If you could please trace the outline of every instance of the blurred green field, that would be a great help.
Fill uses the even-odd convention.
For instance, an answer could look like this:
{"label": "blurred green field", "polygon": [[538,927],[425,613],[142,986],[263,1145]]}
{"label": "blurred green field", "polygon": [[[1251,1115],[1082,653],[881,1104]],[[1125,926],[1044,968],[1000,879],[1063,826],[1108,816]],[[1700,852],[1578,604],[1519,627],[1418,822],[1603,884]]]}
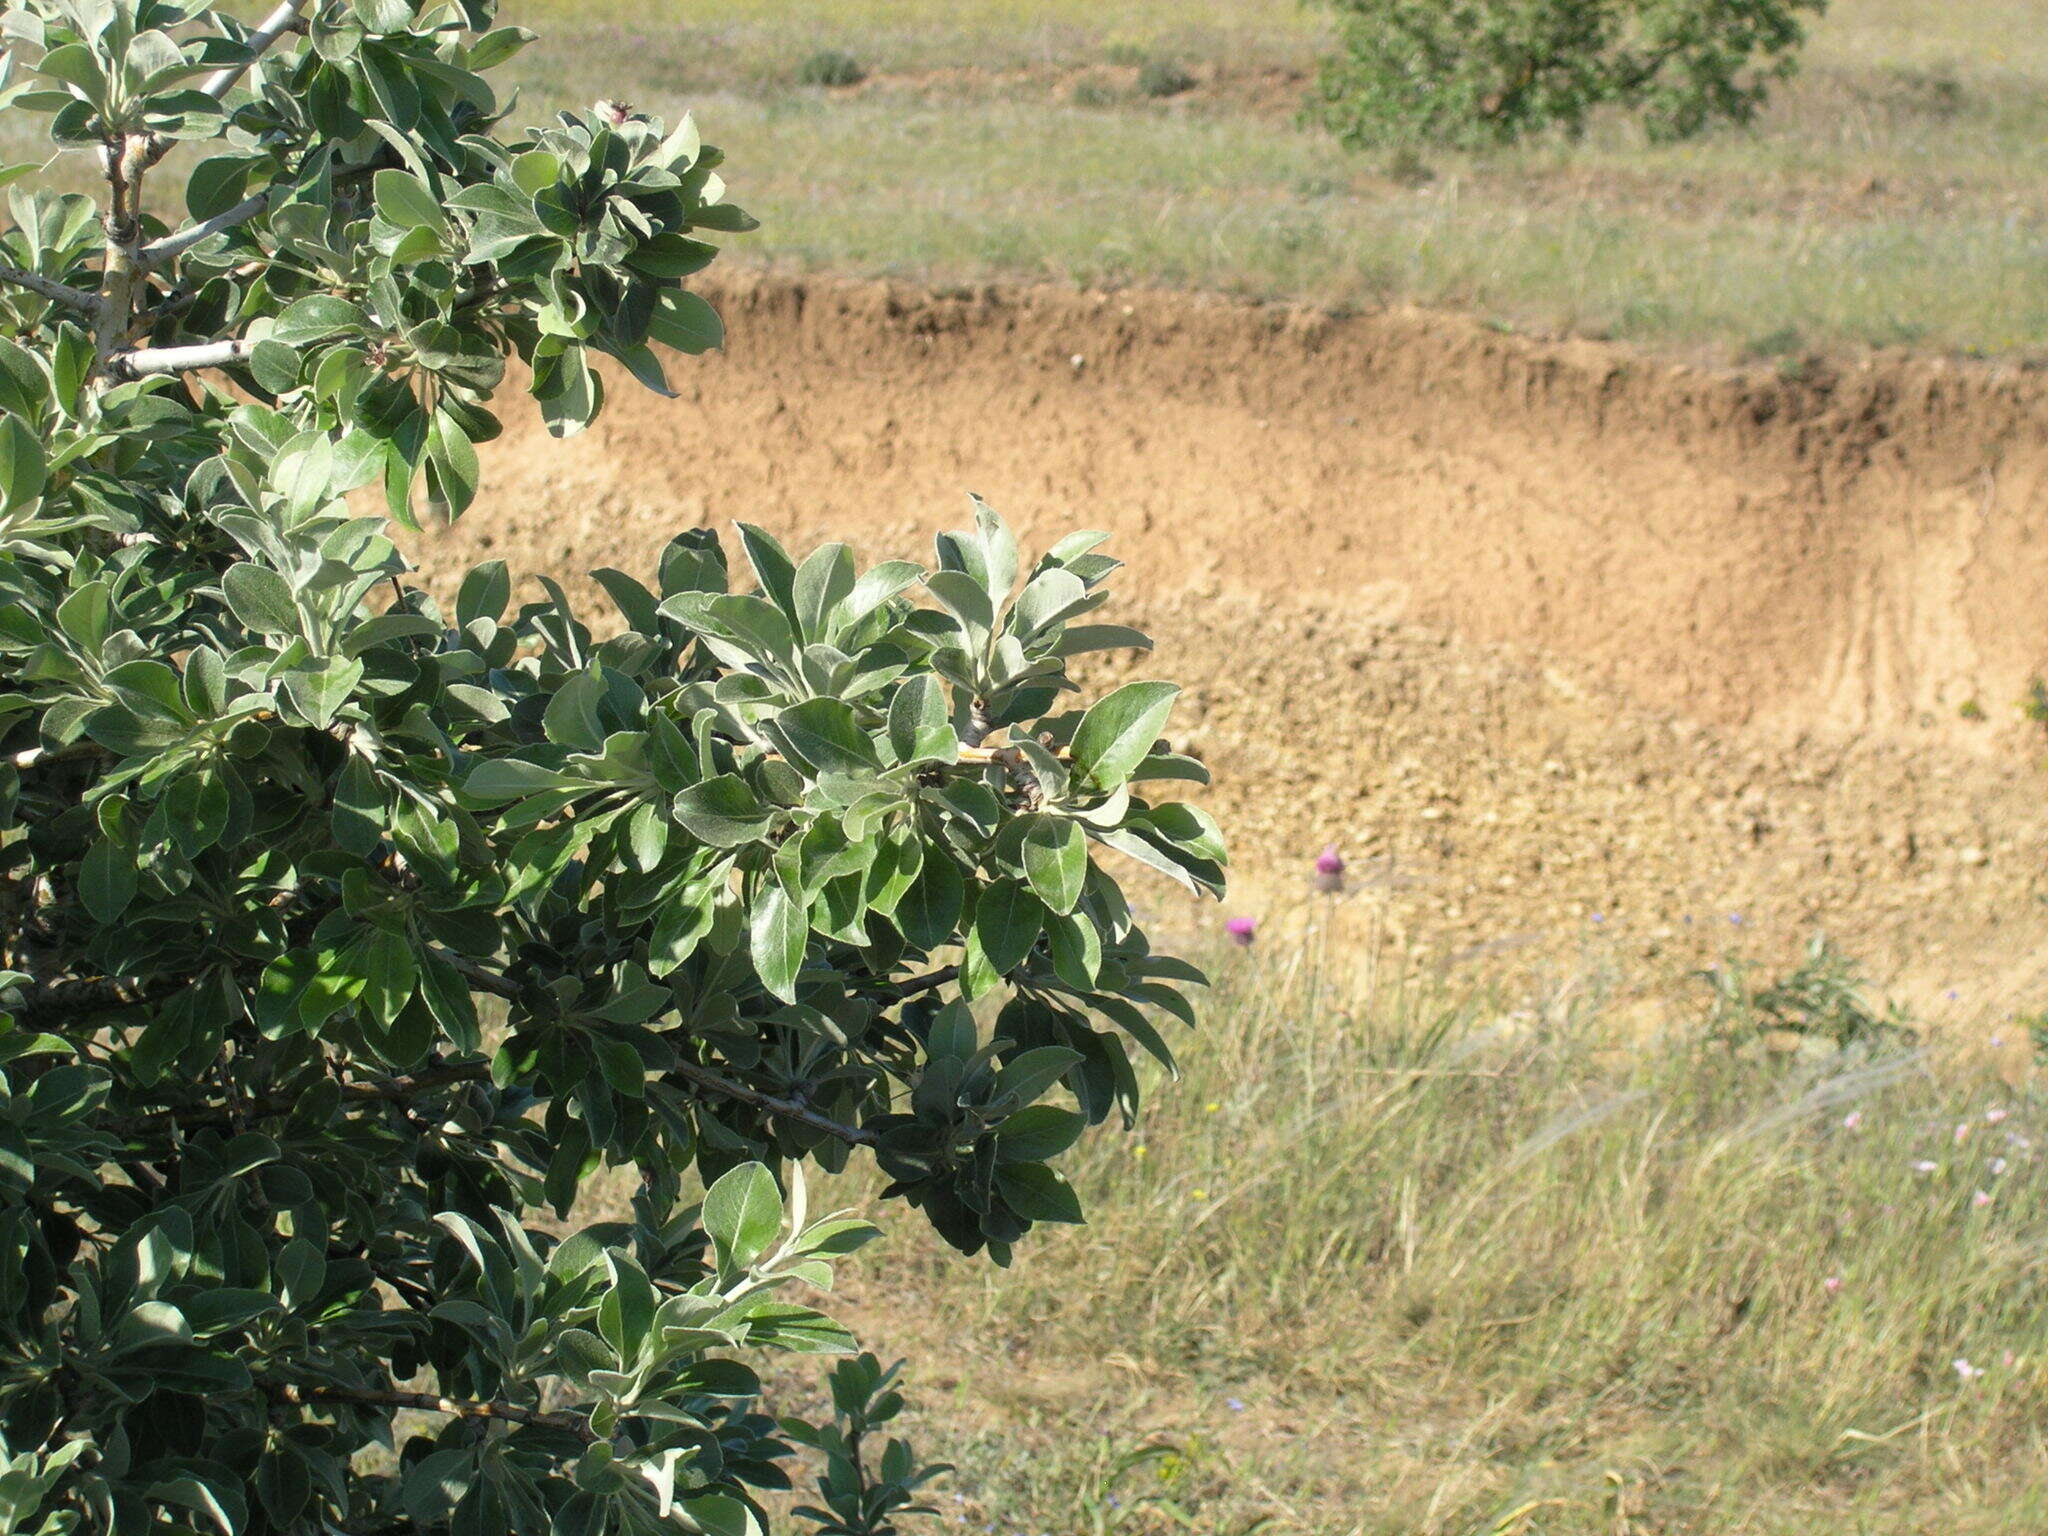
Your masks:
{"label": "blurred green field", "polygon": [[1755,987],[1733,989],[1716,1036],[1704,987],[1647,1041],[1620,978],[1594,967],[1513,1008],[1483,995],[1337,980],[1314,948],[1224,956],[1202,1034],[1187,1041],[1184,1080],[1161,1087],[1138,1132],[1091,1137],[1070,1167],[1091,1225],[1033,1234],[1009,1272],[951,1254],[896,1209],[883,1213],[892,1237],[852,1278],[851,1312],[871,1348],[910,1357],[923,1445],[960,1465],[937,1495],[945,1529],[1007,1536],[1282,1532],[1337,1536],[1987,1536],[2048,1529],[2048,1103],[1977,1059],[1895,1038],[1866,1048],[1778,1053],[1756,1039]]}
{"label": "blurred green field", "polygon": [[[788,268],[896,275],[942,283],[994,278],[1185,286],[1351,307],[1406,301],[1465,310],[1513,328],[1632,339],[1669,349],[1751,359],[1887,345],[2012,356],[2048,348],[2048,39],[2032,0],[1840,0],[1815,32],[1803,72],[1756,125],[1676,146],[1648,146],[1626,123],[1608,122],[1579,146],[1548,144],[1488,157],[1351,155],[1294,119],[1326,18],[1287,0],[1024,4],[1022,0],[855,0],[830,6],[772,6],[759,1],[512,0],[506,14],[541,31],[543,42],[511,66],[535,104],[619,97],[670,115],[688,106],[729,154],[735,197],[765,221],[742,251]],[[850,89],[801,85],[805,62],[826,47],[852,55],[868,77]],[[1147,98],[1136,84],[1145,60],[1174,63],[1196,83],[1173,97]]]}

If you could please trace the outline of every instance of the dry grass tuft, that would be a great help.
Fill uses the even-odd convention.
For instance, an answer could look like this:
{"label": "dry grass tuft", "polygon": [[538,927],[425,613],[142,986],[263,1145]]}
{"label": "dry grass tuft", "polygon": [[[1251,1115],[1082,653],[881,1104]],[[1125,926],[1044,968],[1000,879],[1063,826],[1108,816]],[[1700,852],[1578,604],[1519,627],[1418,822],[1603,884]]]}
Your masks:
{"label": "dry grass tuft", "polygon": [[1712,1040],[1707,993],[1657,1041],[1607,1018],[1599,985],[1581,982],[1526,1010],[1385,983],[1364,996],[1309,950],[1226,958],[1204,1032],[1188,1043],[1185,1080],[1161,1090],[1138,1133],[1098,1137],[1075,1172],[1092,1224],[1031,1242],[1009,1273],[959,1261],[900,1221],[870,1270],[887,1281],[852,1298],[873,1345],[913,1357],[933,1439],[963,1468],[943,1497],[951,1528],[1006,1532],[1283,1530],[1340,1533],[1798,1533],[2038,1530],[2048,1518],[2048,1165],[2048,1105],[1961,1058],[1879,1037],[1869,1048],[1782,1055]]}

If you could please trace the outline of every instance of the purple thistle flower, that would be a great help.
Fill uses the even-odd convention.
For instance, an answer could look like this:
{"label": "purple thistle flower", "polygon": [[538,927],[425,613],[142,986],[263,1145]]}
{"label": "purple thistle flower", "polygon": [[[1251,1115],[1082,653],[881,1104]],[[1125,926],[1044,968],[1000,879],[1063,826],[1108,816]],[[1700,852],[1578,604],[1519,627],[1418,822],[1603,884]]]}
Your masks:
{"label": "purple thistle flower", "polygon": [[1250,947],[1254,940],[1256,932],[1256,922],[1248,917],[1236,917],[1226,920],[1225,929],[1233,943],[1241,947]]}
{"label": "purple thistle flower", "polygon": [[1314,863],[1316,889],[1324,893],[1335,894],[1343,891],[1346,866],[1336,843],[1328,843]]}

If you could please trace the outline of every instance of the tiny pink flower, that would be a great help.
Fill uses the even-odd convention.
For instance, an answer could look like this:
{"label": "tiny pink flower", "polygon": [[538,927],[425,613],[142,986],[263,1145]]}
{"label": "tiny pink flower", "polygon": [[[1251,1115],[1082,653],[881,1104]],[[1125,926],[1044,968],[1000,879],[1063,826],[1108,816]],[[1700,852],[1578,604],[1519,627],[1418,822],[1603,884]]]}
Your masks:
{"label": "tiny pink flower", "polygon": [[2006,1368],[2011,1368],[2016,1362],[2016,1357],[2014,1351],[2007,1349],[2002,1352],[2001,1364]]}
{"label": "tiny pink flower", "polygon": [[1826,1293],[1831,1296],[1838,1294],[1845,1283],[1840,1275],[1829,1275],[1823,1281],[1823,1287]]}
{"label": "tiny pink flower", "polygon": [[2007,1142],[2009,1146],[2021,1151],[2031,1150],[2032,1144],[2029,1138],[2021,1134],[2008,1132],[2007,1137]]}
{"label": "tiny pink flower", "polygon": [[1952,1362],[1952,1366],[1961,1381],[1966,1382],[1984,1374],[1984,1368],[1976,1366],[1963,1357],[1958,1357]]}
{"label": "tiny pink flower", "polygon": [[1986,1125],[1996,1125],[2008,1118],[2010,1113],[2009,1109],[2002,1107],[1996,1107],[1989,1110],[1984,1114],[1983,1118]]}
{"label": "tiny pink flower", "polygon": [[1968,1122],[1962,1122],[1955,1126],[1953,1134],[1953,1142],[1959,1146],[1968,1136],[1973,1126]]}
{"label": "tiny pink flower", "polygon": [[1998,1157],[1993,1159],[1989,1165],[1989,1171],[1995,1176],[2003,1175],[2009,1167],[2008,1161],[2003,1157]]}
{"label": "tiny pink flower", "polygon": [[1233,943],[1240,947],[1251,947],[1256,933],[1256,924],[1253,919],[1246,917],[1235,917],[1226,921],[1225,928]]}
{"label": "tiny pink flower", "polygon": [[1973,1207],[1980,1209],[1992,1203],[1993,1196],[1987,1191],[1981,1189],[1973,1193],[1972,1202]]}
{"label": "tiny pink flower", "polygon": [[1334,894],[1343,891],[1346,864],[1334,842],[1326,845],[1314,864],[1316,889],[1326,893]]}
{"label": "tiny pink flower", "polygon": [[1923,1159],[1914,1161],[1911,1165],[1913,1171],[1923,1174],[1934,1173],[1940,1165],[1932,1160]]}
{"label": "tiny pink flower", "polygon": [[613,126],[622,126],[632,117],[632,109],[629,104],[606,99],[595,102],[593,110],[596,115]]}
{"label": "tiny pink flower", "polygon": [[1849,1131],[1856,1131],[1863,1124],[1863,1116],[1861,1111],[1852,1111],[1843,1118],[1841,1124],[1843,1129]]}

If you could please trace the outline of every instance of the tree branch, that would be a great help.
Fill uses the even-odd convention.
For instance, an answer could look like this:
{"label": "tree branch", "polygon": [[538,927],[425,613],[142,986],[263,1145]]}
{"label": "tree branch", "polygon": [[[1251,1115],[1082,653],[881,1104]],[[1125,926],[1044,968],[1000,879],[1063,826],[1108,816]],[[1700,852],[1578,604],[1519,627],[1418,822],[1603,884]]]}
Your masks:
{"label": "tree branch", "polygon": [[101,222],[107,239],[97,306],[94,312],[94,353],[92,373],[95,380],[117,378],[112,368],[115,357],[128,338],[136,291],[142,276],[139,257],[143,178],[150,163],[148,141],[145,136],[119,134],[101,146],[101,164],[110,189],[110,205]]}
{"label": "tree branch", "polygon": [[597,1438],[582,1415],[565,1412],[548,1412],[499,1401],[452,1399],[425,1392],[285,1384],[264,1382],[262,1388],[288,1403],[299,1406],[333,1403],[425,1411],[460,1417],[502,1421],[566,1431],[590,1443]]}
{"label": "tree branch", "polygon": [[812,1109],[798,1100],[767,1094],[733,1081],[693,1063],[681,1062],[668,1069],[668,1076],[680,1078],[719,1095],[760,1110],[776,1118],[799,1124],[852,1146],[874,1147],[879,1139],[871,1133],[835,1120]]}
{"label": "tree branch", "polygon": [[[252,65],[286,33],[303,27],[300,14],[309,0],[284,0],[243,42],[249,53],[247,58],[216,70],[198,88],[217,101],[222,101]],[[160,135],[150,135],[143,160],[151,167],[161,161],[176,141]]]}
{"label": "tree branch", "polygon": [[22,989],[21,1000],[12,1010],[23,1025],[38,1025],[47,1021],[60,1021],[105,1010],[140,1006],[169,997],[190,984],[189,977],[146,979],[100,977],[65,981],[45,986]]}
{"label": "tree branch", "polygon": [[110,376],[121,379],[131,379],[145,376],[224,367],[247,357],[253,349],[254,343],[244,339],[175,347],[149,348],[114,353],[109,360],[108,369]]}
{"label": "tree branch", "polygon": [[36,273],[0,263],[0,282],[8,282],[29,290],[53,302],[59,303],[88,314],[96,314],[102,303],[96,294],[59,282]]}
{"label": "tree branch", "polygon": [[[719,1095],[820,1132],[852,1146],[874,1146],[877,1139],[871,1134],[822,1114],[799,1101],[762,1092],[725,1077],[709,1069],[690,1062],[680,1062],[668,1069],[668,1074]],[[452,952],[437,949],[436,954],[480,990],[510,1000],[522,995],[518,984]],[[477,1063],[479,1076],[488,1076],[488,1069]]]}
{"label": "tree branch", "polygon": [[189,228],[164,237],[142,248],[137,259],[145,270],[155,269],[215,235],[237,226],[265,211],[271,202],[287,189],[280,185],[274,185],[225,211]]}
{"label": "tree branch", "polygon": [[[696,1063],[680,1062],[668,1069],[668,1074],[711,1092],[832,1137],[849,1145],[873,1147],[877,1139],[872,1134],[828,1117],[798,1100],[765,1093],[732,1080]],[[437,949],[436,954],[480,990],[510,1000],[522,995],[518,984],[452,952]],[[478,1077],[488,1076],[488,1068],[476,1063]],[[939,984],[927,977],[929,985]]]}
{"label": "tree branch", "polygon": [[105,749],[88,738],[65,746],[52,748],[34,748],[14,753],[8,760],[17,771],[24,771],[53,763],[101,755]]}
{"label": "tree branch", "polygon": [[[30,990],[14,1011],[24,1024],[159,1001],[190,984],[188,977],[151,979],[95,978]],[[718,1095],[854,1146],[872,1147],[878,1142],[874,1134],[828,1117],[799,1100],[757,1090],[687,1060],[670,1067],[667,1074]],[[491,1073],[489,1062],[448,1063],[406,1077],[345,1084],[341,1092],[346,1099],[408,1103],[422,1093],[458,1084],[489,1081]],[[520,985],[452,952],[437,949],[434,953],[482,991],[511,1000],[521,996]],[[221,1113],[212,1108],[152,1113],[123,1126],[128,1131],[143,1131],[210,1123]],[[276,1095],[248,1101],[238,1107],[243,1116],[286,1114],[297,1104],[297,1095]],[[948,973],[938,973],[910,985],[921,991],[949,979]]]}
{"label": "tree branch", "polygon": [[205,80],[199,88],[217,101],[223,99],[253,63],[271,48],[284,34],[293,29],[307,0],[283,0],[245,41],[250,52],[247,59],[219,70]]}
{"label": "tree branch", "polygon": [[910,979],[900,983],[880,983],[881,989],[889,991],[898,999],[905,1000],[949,983],[959,977],[960,969],[957,965],[945,967],[921,977]]}

